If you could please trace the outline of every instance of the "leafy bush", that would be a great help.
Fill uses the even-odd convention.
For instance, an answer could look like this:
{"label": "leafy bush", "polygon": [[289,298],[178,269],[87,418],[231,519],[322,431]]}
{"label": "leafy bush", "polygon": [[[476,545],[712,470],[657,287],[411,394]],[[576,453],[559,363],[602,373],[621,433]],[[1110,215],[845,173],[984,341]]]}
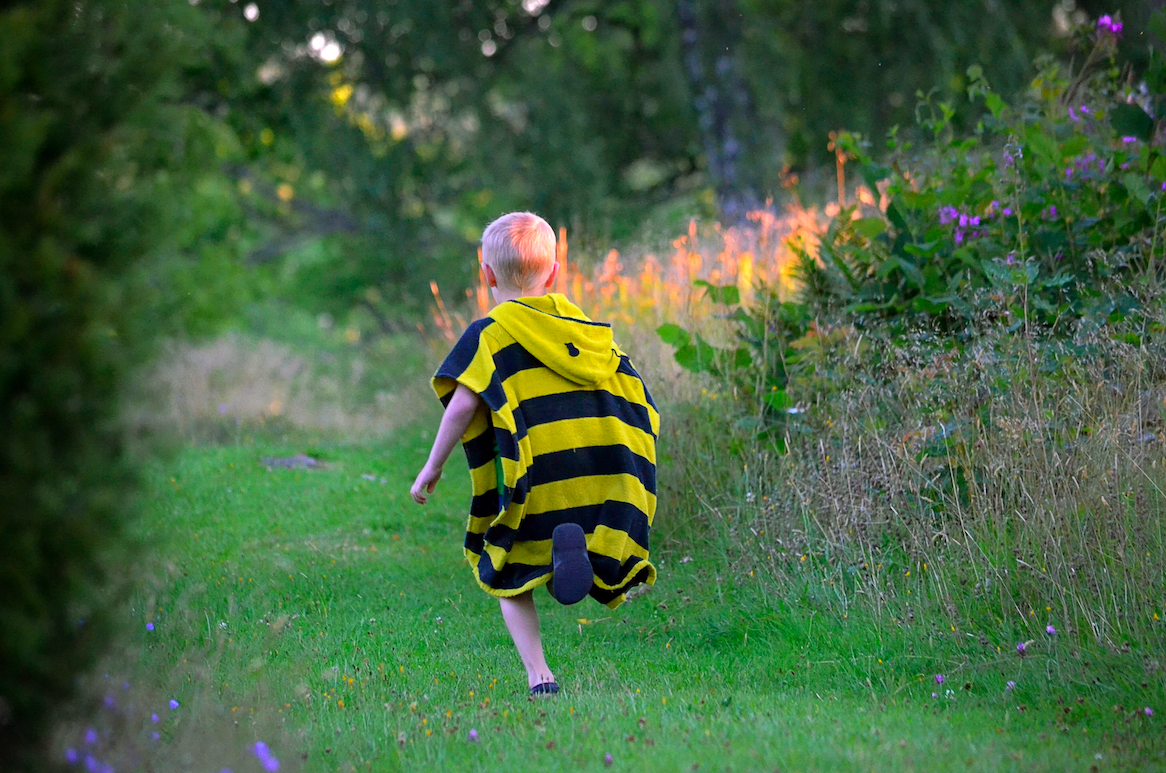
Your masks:
{"label": "leafy bush", "polygon": [[[1026,100],[1011,108],[990,90],[979,67],[969,69],[969,97],[982,99],[988,109],[972,136],[958,137],[951,127],[952,107],[923,98],[918,110],[921,126],[934,140],[920,149],[891,136],[886,164],[874,163],[857,137],[846,135],[838,141],[859,161],[864,179],[882,195],[886,213],[872,206],[847,209],[835,219],[821,246],[818,261],[805,254],[799,267],[804,301],[817,313],[839,312],[884,319],[901,329],[922,324],[952,334],[969,336],[983,321],[1003,319],[1015,329],[1034,325],[1064,336],[1082,319],[1098,324],[1133,310],[1126,285],[1140,277],[1156,277],[1164,268],[1156,238],[1166,197],[1166,159],[1155,142],[1156,122],[1146,110],[1156,110],[1158,98],[1121,80],[1113,56],[1120,27],[1111,21],[1087,33],[1094,46],[1082,68],[1074,74],[1060,62],[1044,59]],[[1157,86],[1166,67],[1159,57],[1146,83]]]}
{"label": "leafy bush", "polygon": [[[841,210],[823,238],[816,259],[802,253],[800,298],[783,302],[773,288],[759,287],[748,305],[734,288],[705,285],[706,296],[723,310],[718,325],[692,332],[670,324],[659,329],[682,367],[711,378],[708,403],[698,407],[734,460],[735,486],[701,505],[732,536],[742,562],[827,605],[871,604],[897,621],[924,609],[951,629],[992,625],[1039,631],[1055,617],[1065,630],[1111,642],[1151,633],[1158,624],[1165,544],[1157,526],[1166,503],[1166,316],[1159,256],[1166,174],[1155,130],[1156,97],[1115,80],[1115,68],[1095,69],[1113,52],[1113,22],[1090,33],[1094,48],[1085,68],[1070,80],[1054,62],[1043,63],[1029,100],[1010,108],[992,95],[974,68],[968,75],[989,109],[974,136],[955,138],[947,106],[920,101],[920,116],[935,142],[916,148],[892,140],[887,165],[876,164],[853,137],[843,137],[883,201]],[[706,475],[704,456],[725,467],[725,453],[688,458],[684,471],[695,487]]]}
{"label": "leafy bush", "polygon": [[169,236],[189,205],[183,195],[194,179],[214,173],[211,122],[196,109],[179,105],[180,77],[197,35],[198,14],[185,3],[44,0],[14,4],[0,13],[0,137],[0,359],[0,641],[0,768],[29,765],[50,707],[73,689],[75,676],[95,654],[101,638],[99,587],[113,572],[118,536],[135,511],[132,453],[118,419],[121,384],[152,336],[169,323],[146,315],[163,293],[137,270],[147,260],[175,262]]}

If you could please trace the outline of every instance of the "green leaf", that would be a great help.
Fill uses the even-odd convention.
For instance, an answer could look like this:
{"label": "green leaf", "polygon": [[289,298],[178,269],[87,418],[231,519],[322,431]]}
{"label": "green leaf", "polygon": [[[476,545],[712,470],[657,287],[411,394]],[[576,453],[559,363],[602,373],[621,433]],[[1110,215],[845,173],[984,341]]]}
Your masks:
{"label": "green leaf", "polygon": [[1120,104],[1111,111],[1110,118],[1111,125],[1120,137],[1132,136],[1144,141],[1150,140],[1154,130],[1154,120],[1139,106],[1135,104]]}
{"label": "green leaf", "polygon": [[783,412],[787,411],[796,405],[795,401],[789,396],[788,392],[782,389],[775,389],[765,394],[764,400],[768,407],[776,411]]}
{"label": "green leaf", "polygon": [[872,239],[884,233],[887,228],[887,223],[881,217],[868,217],[857,220],[853,222],[853,227],[856,233],[868,239]]}
{"label": "green leaf", "polygon": [[670,323],[666,323],[658,328],[656,332],[665,343],[676,348],[687,346],[690,344],[691,340],[689,333],[677,325]]}
{"label": "green leaf", "polygon": [[1151,192],[1140,175],[1130,173],[1123,176],[1121,179],[1123,185],[1132,197],[1139,201],[1145,208],[1148,204],[1151,196]]}
{"label": "green leaf", "polygon": [[913,307],[917,311],[932,315],[942,314],[948,307],[955,298],[950,296],[940,297],[936,298],[919,296],[913,299]]}
{"label": "green leaf", "polygon": [[695,343],[680,347],[675,353],[675,360],[685,369],[694,373],[708,372],[713,368],[716,355],[716,349],[710,345],[697,334]]}
{"label": "green leaf", "polygon": [[1060,151],[1057,145],[1039,125],[1031,125],[1026,132],[1025,138],[1027,146],[1032,152],[1051,163],[1059,165],[1061,162]]}
{"label": "green leaf", "polygon": [[693,283],[695,287],[701,287],[705,288],[705,296],[715,303],[719,303],[725,305],[738,305],[740,302],[740,296],[739,289],[734,285],[716,286],[704,280],[697,280]]}
{"label": "green leaf", "polygon": [[886,215],[897,230],[905,232],[909,230],[908,224],[898,204],[898,197],[889,204]]}
{"label": "green leaf", "polygon": [[1006,107],[1004,100],[995,93],[988,93],[985,97],[985,103],[995,119],[999,120]]}

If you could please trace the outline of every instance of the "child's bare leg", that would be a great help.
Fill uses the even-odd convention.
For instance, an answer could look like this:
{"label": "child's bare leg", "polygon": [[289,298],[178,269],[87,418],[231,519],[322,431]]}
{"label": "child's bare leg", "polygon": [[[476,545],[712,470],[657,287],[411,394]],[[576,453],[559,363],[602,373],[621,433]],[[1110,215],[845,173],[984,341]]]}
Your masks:
{"label": "child's bare leg", "polygon": [[499,599],[504,620],[528,674],[528,682],[530,687],[554,681],[554,677],[546,663],[540,634],[539,621],[533,598],[533,593],[529,591],[518,596]]}

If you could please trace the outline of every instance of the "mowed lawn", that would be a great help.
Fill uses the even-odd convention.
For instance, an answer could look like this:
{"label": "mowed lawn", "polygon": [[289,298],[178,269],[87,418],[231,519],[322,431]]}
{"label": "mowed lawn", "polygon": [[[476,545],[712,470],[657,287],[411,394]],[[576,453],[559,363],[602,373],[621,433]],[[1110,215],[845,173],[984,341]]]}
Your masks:
{"label": "mowed lawn", "polygon": [[[589,600],[566,609],[538,591],[549,662],[564,690],[558,697],[530,700],[523,671],[493,600],[478,590],[460,552],[468,485],[460,453],[450,463],[437,494],[425,508],[412,504],[407,490],[427,451],[429,435],[419,427],[373,444],[282,445],[269,442],[189,448],[156,469],[143,537],[148,548],[126,638],[140,654],[132,678],[181,706],[160,716],[160,749],[199,711],[215,715],[199,757],[210,771],[218,754],[234,760],[233,773],[261,769],[259,760],[237,753],[241,744],[263,739],[286,771],[577,771],[966,771],[1163,770],[1166,762],[1161,715],[1147,716],[1145,708],[1165,711],[1160,652],[1085,652],[1042,641],[1028,659],[1016,658],[1010,638],[973,650],[937,620],[905,628],[875,625],[853,612],[845,621],[796,601],[769,596],[745,566],[729,566],[716,546],[676,546],[656,551],[661,576],[655,588],[614,612]],[[269,469],[260,458],[303,452],[321,457],[320,469]]]}

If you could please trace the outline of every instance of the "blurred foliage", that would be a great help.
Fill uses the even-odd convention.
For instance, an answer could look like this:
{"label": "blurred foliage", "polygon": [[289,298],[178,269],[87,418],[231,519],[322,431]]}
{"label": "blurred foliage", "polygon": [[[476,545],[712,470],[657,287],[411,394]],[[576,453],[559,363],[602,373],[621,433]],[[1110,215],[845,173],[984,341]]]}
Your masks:
{"label": "blurred foliage", "polygon": [[102,637],[99,586],[119,569],[107,561],[118,548],[118,537],[134,511],[133,449],[118,422],[120,389],[129,367],[142,357],[155,333],[195,327],[233,292],[221,290],[238,259],[214,232],[235,217],[212,160],[224,134],[213,118],[183,101],[182,64],[194,58],[201,38],[210,32],[187,3],[40,0],[8,7],[0,18],[0,252],[0,542],[0,768],[35,765],[20,756],[35,746],[50,707],[73,688],[75,676],[96,652]]}

